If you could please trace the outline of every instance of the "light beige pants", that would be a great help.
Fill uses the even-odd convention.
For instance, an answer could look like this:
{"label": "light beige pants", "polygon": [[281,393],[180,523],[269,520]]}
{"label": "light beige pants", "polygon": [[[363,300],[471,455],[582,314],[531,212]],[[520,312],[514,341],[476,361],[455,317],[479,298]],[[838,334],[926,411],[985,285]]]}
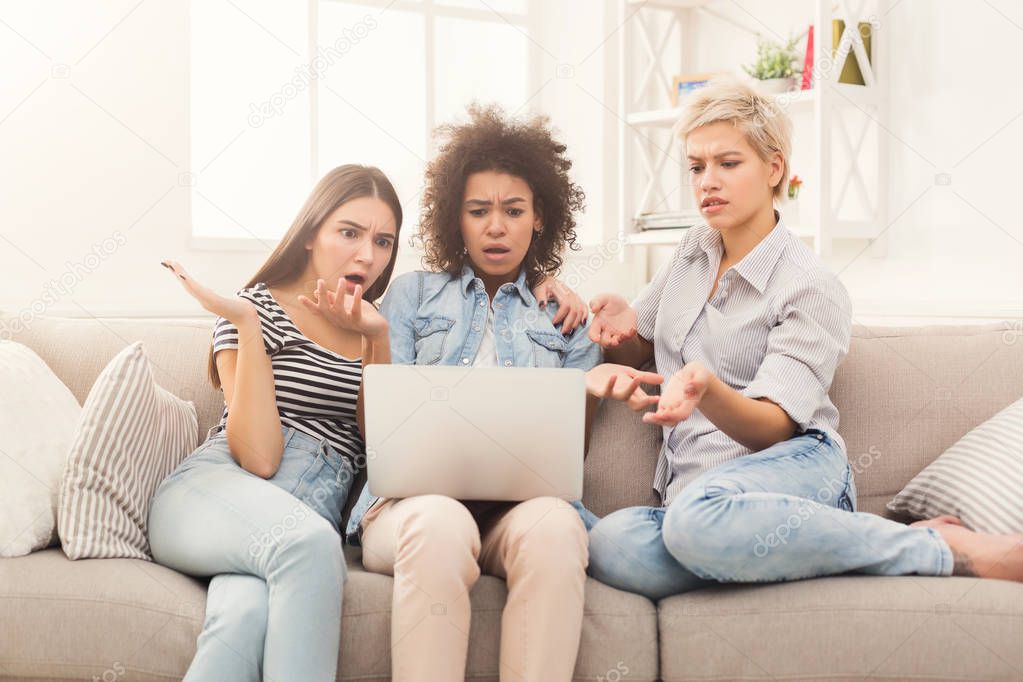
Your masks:
{"label": "light beige pants", "polygon": [[394,575],[391,638],[392,679],[400,681],[459,682],[465,677],[471,611],[469,593],[482,571],[506,579],[508,595],[501,622],[500,675],[501,682],[566,682],[572,679],[581,634],[587,561],[587,534],[578,513],[566,501],[551,497],[534,498],[477,518],[462,502],[439,494],[377,501],[362,520],[363,563],[368,571]]}

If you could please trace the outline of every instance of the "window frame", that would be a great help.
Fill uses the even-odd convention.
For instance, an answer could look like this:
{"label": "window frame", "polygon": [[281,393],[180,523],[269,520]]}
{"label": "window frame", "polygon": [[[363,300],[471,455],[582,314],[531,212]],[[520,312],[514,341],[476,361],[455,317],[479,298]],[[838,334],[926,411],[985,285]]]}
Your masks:
{"label": "window frame", "polygon": [[[435,0],[307,0],[307,27],[306,58],[316,53],[319,31],[319,6],[321,2],[330,2],[383,11],[407,11],[423,15],[424,44],[423,73],[426,94],[424,127],[427,144],[427,156],[431,158],[434,152],[432,133],[437,124],[435,119],[437,74],[436,70],[435,25],[438,18],[451,18],[511,25],[519,30],[526,41],[532,41],[538,33],[539,0],[526,0],[526,13],[500,13],[494,10],[447,5]],[[187,242],[190,250],[228,252],[268,252],[278,243],[280,238],[236,237],[217,237],[196,235],[190,197]],[[320,176],[319,161],[319,109],[320,87],[318,79],[310,80],[308,92],[310,160],[308,184],[312,185]],[[527,49],[527,90],[534,93],[539,86],[541,65],[534,49]],[[533,105],[531,100],[526,107],[532,109]]]}

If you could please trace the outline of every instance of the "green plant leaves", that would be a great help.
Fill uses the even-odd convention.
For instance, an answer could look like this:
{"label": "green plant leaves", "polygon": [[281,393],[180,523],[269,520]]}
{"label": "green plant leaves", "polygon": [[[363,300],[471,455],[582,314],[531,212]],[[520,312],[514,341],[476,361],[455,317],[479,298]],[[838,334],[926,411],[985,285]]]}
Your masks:
{"label": "green plant leaves", "polygon": [[789,78],[799,71],[794,67],[799,61],[800,57],[796,49],[796,45],[799,41],[799,37],[791,38],[787,43],[783,44],[765,38],[761,36],[758,40],[756,61],[750,65],[743,65],[743,69],[752,77],[761,80],[777,78]]}

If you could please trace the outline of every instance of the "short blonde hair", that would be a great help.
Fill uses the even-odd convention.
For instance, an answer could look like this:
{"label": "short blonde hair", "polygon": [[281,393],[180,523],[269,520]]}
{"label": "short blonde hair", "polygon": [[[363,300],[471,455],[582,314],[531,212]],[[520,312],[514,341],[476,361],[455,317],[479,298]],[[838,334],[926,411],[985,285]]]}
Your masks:
{"label": "short blonde hair", "polygon": [[771,154],[777,152],[782,155],[784,166],[782,178],[773,189],[773,197],[778,198],[786,196],[790,167],[792,123],[782,106],[772,98],[759,94],[750,86],[732,77],[715,78],[706,86],[695,91],[689,95],[681,118],[675,129],[685,148],[686,139],[696,128],[722,121],[728,121],[741,128],[747,140],[762,160],[767,161]]}

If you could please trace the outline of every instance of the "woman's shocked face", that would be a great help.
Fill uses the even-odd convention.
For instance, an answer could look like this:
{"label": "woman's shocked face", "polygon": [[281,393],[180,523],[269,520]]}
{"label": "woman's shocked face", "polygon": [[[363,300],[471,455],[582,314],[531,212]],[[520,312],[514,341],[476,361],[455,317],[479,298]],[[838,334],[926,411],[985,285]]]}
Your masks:
{"label": "woman's shocked face", "polygon": [[378,279],[390,261],[396,248],[397,228],[394,213],[385,202],[375,197],[361,197],[342,204],[325,219],[312,239],[307,242],[306,247],[310,252],[309,264],[304,279],[314,281],[322,278],[332,290],[342,278],[346,292],[352,293],[359,284],[365,291]]}
{"label": "woman's shocked face", "polygon": [[774,186],[780,182],[786,166],[781,154],[775,153],[765,160],[760,157],[749,142],[742,128],[727,121],[719,121],[694,129],[686,138],[686,151],[690,180],[696,205],[709,225],[721,230],[748,223],[754,215],[771,209]]}
{"label": "woman's shocked face", "polygon": [[526,181],[519,177],[498,171],[483,171],[470,174],[466,181],[461,214],[461,233],[471,265],[477,274],[512,281],[516,278],[534,235],[541,227],[540,217],[535,210],[533,193]]}

